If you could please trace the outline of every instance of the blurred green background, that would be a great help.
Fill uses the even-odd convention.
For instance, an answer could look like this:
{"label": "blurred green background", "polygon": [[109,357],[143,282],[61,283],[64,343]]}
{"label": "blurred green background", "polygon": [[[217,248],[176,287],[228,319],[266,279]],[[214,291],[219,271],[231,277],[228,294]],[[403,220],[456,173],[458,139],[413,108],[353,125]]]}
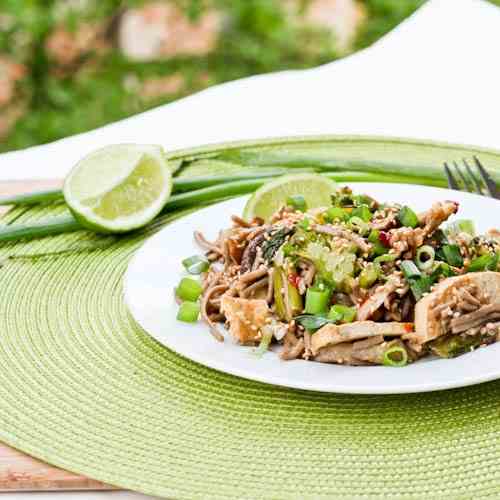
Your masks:
{"label": "blurred green background", "polygon": [[412,13],[426,0],[158,0],[154,1],[82,0],[0,0],[0,153],[55,140],[65,136],[85,131],[193,93],[214,84],[255,74],[281,70],[313,67],[346,55],[372,43]]}

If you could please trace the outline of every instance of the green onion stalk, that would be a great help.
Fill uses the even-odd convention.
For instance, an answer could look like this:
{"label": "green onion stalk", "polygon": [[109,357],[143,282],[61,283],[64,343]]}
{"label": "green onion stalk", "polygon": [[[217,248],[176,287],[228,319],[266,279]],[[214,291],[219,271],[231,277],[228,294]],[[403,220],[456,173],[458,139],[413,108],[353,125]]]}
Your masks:
{"label": "green onion stalk", "polygon": [[[190,181],[192,186],[199,187],[190,191],[177,192],[172,195],[162,210],[161,215],[178,210],[208,204],[231,197],[247,194],[252,192],[273,177],[245,178],[244,180],[233,180],[226,182],[230,177],[219,178],[219,184],[206,186],[205,180],[197,184],[194,178]],[[85,229],[71,214],[51,217],[45,221],[30,224],[10,226],[0,229],[0,243],[24,239],[25,240],[54,235],[73,232]],[[0,205],[45,203],[62,199],[62,191],[53,190],[34,193],[29,196],[25,195],[0,199]],[[327,177],[340,182],[351,181],[365,181],[374,180],[372,175],[359,175],[355,171],[351,174],[341,172],[334,174],[326,174]]]}
{"label": "green onion stalk", "polygon": [[[182,151],[168,155],[168,161],[178,167],[174,175],[173,194],[162,210],[161,215],[184,208],[194,208],[232,197],[251,193],[265,182],[283,174],[303,171],[316,172],[338,182],[374,182],[419,184],[444,187],[446,183],[439,161],[428,161],[415,154],[416,161],[414,165],[400,163],[400,158],[409,155],[409,148],[416,151],[416,146],[410,141],[376,138],[354,138],[317,137],[313,138],[293,138],[218,145]],[[84,229],[71,214],[67,214],[30,224],[14,224],[0,229],[0,243],[66,233]],[[63,201],[63,193],[59,188],[9,197],[0,198],[0,205],[19,205],[47,204]],[[370,143],[384,144],[384,160],[371,160]],[[425,144],[426,148],[436,157],[444,146]],[[480,153],[490,167],[489,157],[493,163],[497,160],[494,152]],[[495,180],[500,181],[500,168],[491,164],[491,174]],[[402,213],[408,225],[416,223],[412,213]],[[362,222],[369,217],[368,210],[361,210],[357,216]],[[346,154],[352,154],[357,159],[345,159]],[[341,214],[331,214],[337,217],[345,217]],[[230,166],[221,170],[220,165]],[[346,146],[351,153],[346,153]]]}

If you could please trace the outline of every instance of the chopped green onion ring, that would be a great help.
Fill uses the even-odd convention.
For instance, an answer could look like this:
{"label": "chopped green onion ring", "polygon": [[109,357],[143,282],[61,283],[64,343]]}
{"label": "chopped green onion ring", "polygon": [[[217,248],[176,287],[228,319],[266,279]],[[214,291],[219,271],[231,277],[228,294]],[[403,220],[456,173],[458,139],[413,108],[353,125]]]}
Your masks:
{"label": "chopped green onion ring", "polygon": [[177,316],[177,320],[184,322],[193,323],[197,321],[199,316],[200,311],[200,307],[199,303],[190,301],[185,301],[180,305]]}
{"label": "chopped green onion ring", "polygon": [[330,289],[323,286],[322,288],[316,287],[318,288],[312,287],[308,288],[306,292],[306,296],[305,313],[310,314],[318,314],[325,313],[328,309],[330,298],[331,293]]}
{"label": "chopped green onion ring", "polygon": [[430,292],[431,287],[434,283],[434,278],[430,276],[419,276],[421,277],[409,279],[410,288],[413,294],[416,301],[418,302],[426,293]]}
{"label": "chopped green onion ring", "polygon": [[429,245],[424,245],[417,250],[416,255],[416,264],[418,268],[422,271],[427,271],[433,268],[435,259],[435,252],[434,248]]}
{"label": "chopped green onion ring", "polygon": [[195,275],[198,275],[205,272],[209,269],[209,261],[203,256],[195,255],[182,260],[182,264],[188,273]]}
{"label": "chopped green onion ring", "polygon": [[413,261],[409,260],[406,260],[401,263],[401,269],[406,279],[412,279],[421,277],[421,273]]}
{"label": "chopped green onion ring", "polygon": [[397,346],[393,346],[386,350],[383,356],[383,365],[387,366],[396,367],[402,367],[406,365],[408,361],[408,356],[407,352],[403,347]]}
{"label": "chopped green onion ring", "polygon": [[202,285],[197,281],[191,278],[186,277],[181,280],[176,290],[177,297],[184,301],[189,301],[193,302],[197,300],[200,296],[202,292]]}

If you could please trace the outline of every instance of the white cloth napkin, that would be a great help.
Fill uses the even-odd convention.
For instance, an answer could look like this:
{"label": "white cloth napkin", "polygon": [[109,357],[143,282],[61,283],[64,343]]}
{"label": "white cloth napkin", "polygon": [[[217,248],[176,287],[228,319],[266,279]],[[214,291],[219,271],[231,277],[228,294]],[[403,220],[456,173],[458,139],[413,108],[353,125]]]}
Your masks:
{"label": "white cloth napkin", "polygon": [[[430,0],[424,7],[373,46],[345,59],[311,70],[296,72],[285,72],[249,78],[218,86],[179,101],[104,127],[46,145],[0,155],[0,180],[62,177],[84,154],[110,143],[159,143],[170,149],[223,141],[276,136],[327,133],[385,135],[441,140],[496,148],[500,148],[500,129],[496,120],[500,115],[500,66],[498,62],[498,48],[500,44],[500,9],[481,0]],[[146,497],[131,492],[95,493],[65,493],[4,494],[2,500],[45,498],[81,499],[86,498],[139,500]]]}
{"label": "white cloth napkin", "polygon": [[441,140],[496,148],[500,148],[500,134],[496,119],[500,114],[500,67],[498,63],[498,48],[500,44],[500,9],[482,0],[431,0],[406,21],[371,47],[354,55],[312,70],[284,72],[248,78],[215,87],[178,101],[92,131],[45,145],[0,155],[0,179],[46,178],[63,177],[80,158],[92,150],[111,143],[159,143],[170,149],[231,140],[302,134],[323,134],[327,133],[385,135]]}

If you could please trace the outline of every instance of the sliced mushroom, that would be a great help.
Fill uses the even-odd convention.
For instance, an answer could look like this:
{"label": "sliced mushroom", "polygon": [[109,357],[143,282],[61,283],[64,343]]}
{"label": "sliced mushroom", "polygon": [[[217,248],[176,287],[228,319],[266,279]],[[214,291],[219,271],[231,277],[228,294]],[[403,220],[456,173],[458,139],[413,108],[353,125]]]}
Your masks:
{"label": "sliced mushroom", "polygon": [[353,356],[353,343],[342,343],[344,344],[331,345],[323,347],[314,357],[314,361],[328,363],[332,363],[353,365],[357,366],[370,364]]}
{"label": "sliced mushroom", "polygon": [[244,250],[241,259],[241,267],[240,272],[245,273],[251,270],[253,264],[257,254],[257,249],[265,240],[265,233],[262,233],[257,236],[253,238]]}

